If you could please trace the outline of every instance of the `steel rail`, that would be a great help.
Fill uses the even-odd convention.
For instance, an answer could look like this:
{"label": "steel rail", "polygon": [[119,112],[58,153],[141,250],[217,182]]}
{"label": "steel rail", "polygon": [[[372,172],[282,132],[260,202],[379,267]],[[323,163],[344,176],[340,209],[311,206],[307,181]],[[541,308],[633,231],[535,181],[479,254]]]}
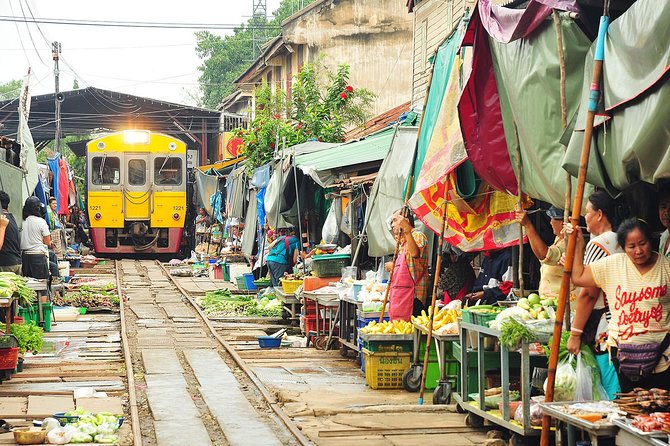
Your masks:
{"label": "steel rail", "polygon": [[188,293],[169,273],[162,263],[156,260],[156,262],[166,275],[171,283],[175,286],[188,301],[198,314],[216,340],[222,345],[238,366],[247,376],[257,388],[270,407],[274,412],[282,421],[285,427],[290,431],[301,446],[312,446],[315,444],[306,437],[287,415],[274,397],[252,371],[247,367],[245,362],[230,344],[218,334],[206,315]]}
{"label": "steel rail", "polygon": [[114,270],[116,281],[116,287],[119,298],[121,329],[121,338],[127,377],[129,401],[134,446],[141,446],[143,445],[138,408],[137,403],[137,398],[135,385],[134,372],[127,335],[125,316],[125,306],[122,291],[119,272],[119,261],[115,260],[115,266]]}

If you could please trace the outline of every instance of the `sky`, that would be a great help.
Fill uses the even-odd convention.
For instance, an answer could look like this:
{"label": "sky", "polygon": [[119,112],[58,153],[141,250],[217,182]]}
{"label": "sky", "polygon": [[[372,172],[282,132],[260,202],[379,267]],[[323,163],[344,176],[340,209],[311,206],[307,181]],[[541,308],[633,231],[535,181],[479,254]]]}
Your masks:
{"label": "sky", "polygon": [[[1,0],[0,5],[0,58],[2,65],[0,72],[0,84],[23,78],[30,66],[32,73],[31,90],[33,95],[53,93],[55,89],[50,41],[61,42],[60,79],[60,91],[71,90],[76,77],[80,88],[91,86],[181,104],[196,105],[194,98],[198,91],[199,66],[202,62],[195,53],[197,29],[109,27],[16,22],[4,21],[2,17],[30,17],[41,18],[92,21],[107,21],[236,25],[247,21],[252,13],[254,0],[118,0],[107,2],[96,0]],[[279,6],[280,0],[267,0],[268,17]],[[232,30],[210,29],[211,33],[219,35],[232,34]]]}

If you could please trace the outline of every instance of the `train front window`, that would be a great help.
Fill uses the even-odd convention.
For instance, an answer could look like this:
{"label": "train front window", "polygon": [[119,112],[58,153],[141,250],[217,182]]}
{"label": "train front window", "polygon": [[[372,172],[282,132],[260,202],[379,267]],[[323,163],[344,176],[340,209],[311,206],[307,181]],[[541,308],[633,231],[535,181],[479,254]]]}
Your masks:
{"label": "train front window", "polygon": [[154,182],[158,185],[180,185],[182,182],[182,162],[181,158],[171,157],[158,157],[154,159]]}
{"label": "train front window", "polygon": [[128,179],[129,185],[139,186],[145,184],[146,180],[146,164],[145,160],[141,159],[133,159],[128,161]]}
{"label": "train front window", "polygon": [[92,168],[91,176],[93,185],[118,185],[120,182],[120,160],[118,157],[108,156],[97,156],[92,158],[91,170]]}

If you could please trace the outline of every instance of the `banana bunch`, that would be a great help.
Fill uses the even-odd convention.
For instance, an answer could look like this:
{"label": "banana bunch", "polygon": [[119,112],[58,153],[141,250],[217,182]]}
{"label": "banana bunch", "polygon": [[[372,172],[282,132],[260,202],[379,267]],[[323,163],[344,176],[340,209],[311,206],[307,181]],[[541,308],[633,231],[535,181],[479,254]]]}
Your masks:
{"label": "banana bunch", "polygon": [[[433,330],[437,330],[442,327],[450,323],[456,322],[457,318],[461,316],[461,311],[454,309],[445,309],[443,308],[435,314],[433,322]],[[430,316],[434,308],[430,306],[427,314],[423,309],[420,316],[412,317],[412,321],[427,328],[430,321]]]}
{"label": "banana bunch", "polygon": [[376,321],[372,321],[365,327],[361,328],[361,333],[368,334],[409,334],[413,333],[414,327],[409,321],[385,321],[380,323]]}

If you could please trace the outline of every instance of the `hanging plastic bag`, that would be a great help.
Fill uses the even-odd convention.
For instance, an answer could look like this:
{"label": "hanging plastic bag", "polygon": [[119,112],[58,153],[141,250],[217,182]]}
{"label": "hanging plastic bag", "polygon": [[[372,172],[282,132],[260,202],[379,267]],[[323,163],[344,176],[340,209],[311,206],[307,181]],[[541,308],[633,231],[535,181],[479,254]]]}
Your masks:
{"label": "hanging plastic bag", "polygon": [[583,358],[581,351],[577,356],[575,374],[576,372],[576,387],[574,401],[590,401],[594,400],[593,395],[593,372],[591,367],[587,365]]}
{"label": "hanging plastic bag", "polygon": [[339,236],[339,227],[337,219],[337,210],[336,212],[337,202],[333,201],[325,221],[324,225],[322,229],[322,237],[325,243],[337,243]]}
{"label": "hanging plastic bag", "polygon": [[[577,378],[574,365],[575,359],[574,355],[570,354],[559,363],[556,372],[554,390],[554,401],[574,401],[575,393],[577,386]],[[544,390],[546,394],[547,381],[545,379]]]}

